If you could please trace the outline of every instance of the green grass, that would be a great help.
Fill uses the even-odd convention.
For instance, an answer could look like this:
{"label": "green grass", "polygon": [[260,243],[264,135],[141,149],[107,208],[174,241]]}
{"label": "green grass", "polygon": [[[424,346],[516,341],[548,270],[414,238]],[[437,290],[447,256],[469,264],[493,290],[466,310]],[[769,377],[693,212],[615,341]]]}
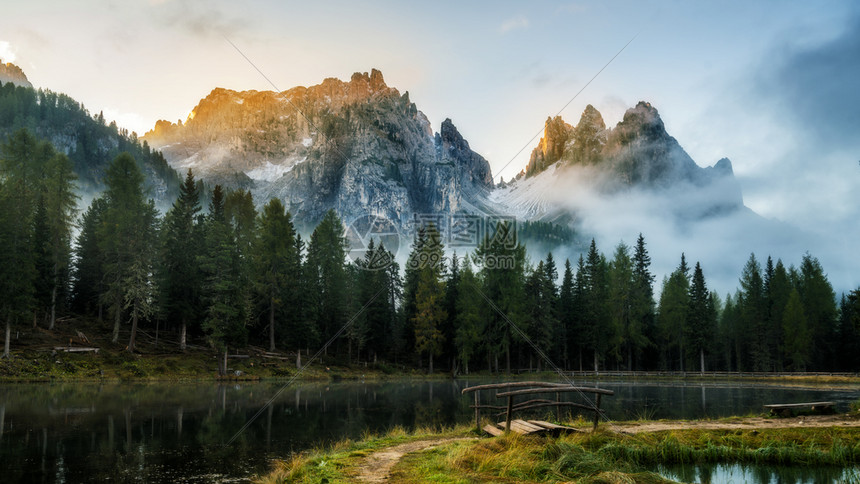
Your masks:
{"label": "green grass", "polygon": [[[691,429],[627,435],[601,429],[594,433],[576,433],[555,438],[517,435],[452,442],[433,449],[404,456],[392,471],[391,482],[477,483],[482,482],[515,483],[549,482],[616,483],[654,483],[671,482],[650,471],[658,464],[725,463],[761,464],[787,466],[854,466],[860,464],[860,429],[831,427],[827,428],[807,428],[720,430]],[[345,441],[328,448],[299,454],[284,462],[278,463],[273,473],[258,480],[263,483],[300,482],[308,483],[331,482],[352,482],[365,457],[375,450],[413,440],[473,435],[474,431],[461,427],[438,432],[423,430],[410,435],[400,430],[378,437],[371,436],[359,442]]]}

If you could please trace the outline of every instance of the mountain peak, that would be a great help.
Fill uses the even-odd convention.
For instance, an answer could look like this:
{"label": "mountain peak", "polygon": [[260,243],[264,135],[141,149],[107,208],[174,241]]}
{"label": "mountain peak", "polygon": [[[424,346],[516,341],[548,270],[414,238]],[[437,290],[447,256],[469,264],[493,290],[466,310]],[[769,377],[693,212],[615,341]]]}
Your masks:
{"label": "mountain peak", "polygon": [[3,63],[2,59],[0,59],[0,83],[4,84],[7,83],[12,83],[22,87],[32,88],[32,85],[21,68],[14,64],[10,63]]}
{"label": "mountain peak", "polygon": [[652,106],[650,102],[640,101],[635,107],[628,109],[625,113],[622,121],[618,124],[617,128],[623,131],[632,130],[637,131],[641,134],[651,137],[661,136],[666,134],[665,128],[662,120],[656,108]]}
{"label": "mountain peak", "polygon": [[549,166],[559,160],[564,152],[566,144],[573,134],[574,128],[564,121],[560,115],[553,117],[548,117],[545,123],[544,134],[537,147],[533,150],[528,164],[525,171],[527,177],[535,175],[541,172]]}

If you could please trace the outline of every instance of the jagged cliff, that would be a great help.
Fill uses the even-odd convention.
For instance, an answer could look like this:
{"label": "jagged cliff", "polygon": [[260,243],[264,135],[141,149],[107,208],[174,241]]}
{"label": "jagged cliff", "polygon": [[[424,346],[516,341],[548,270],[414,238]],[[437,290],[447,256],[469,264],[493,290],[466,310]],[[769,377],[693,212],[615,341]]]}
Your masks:
{"label": "jagged cliff", "polygon": [[3,63],[2,59],[0,59],[0,84],[11,83],[23,87],[32,88],[32,85],[21,68],[11,63]]}
{"label": "jagged cliff", "polygon": [[629,189],[646,190],[668,198],[666,205],[676,215],[687,220],[728,213],[744,207],[740,187],[734,176],[731,163],[727,158],[720,159],[713,167],[703,168],[696,164],[675,139],[668,134],[658,112],[650,103],[642,102],[627,110],[622,120],[613,128],[607,128],[600,113],[591,105],[587,105],[576,127],[568,124],[559,116],[547,119],[544,135],[532,153],[527,167],[515,181],[506,185],[491,197],[502,209],[530,218],[558,218],[566,200],[546,195],[553,192],[566,193],[575,198],[571,190],[587,188],[608,195]]}
{"label": "jagged cliff", "polygon": [[450,120],[446,119],[435,135],[427,118],[410,100],[408,95],[386,85],[381,72],[375,69],[368,73],[355,73],[348,83],[331,77],[316,86],[294,88],[280,93],[215,89],[197,105],[184,123],[160,121],[143,137],[150,145],[161,150],[172,166],[179,169],[192,168],[203,180],[251,189],[260,204],[271,197],[281,198],[300,223],[313,224],[330,208],[335,208],[346,221],[367,213],[379,214],[406,226],[415,213],[443,213],[474,212],[486,209],[486,193],[493,187],[489,163],[473,151]]}

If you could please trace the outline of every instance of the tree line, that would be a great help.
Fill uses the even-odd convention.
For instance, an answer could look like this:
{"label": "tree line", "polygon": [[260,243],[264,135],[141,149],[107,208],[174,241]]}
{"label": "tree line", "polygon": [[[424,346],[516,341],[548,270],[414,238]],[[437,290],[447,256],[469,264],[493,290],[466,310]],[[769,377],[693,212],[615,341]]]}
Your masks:
{"label": "tree line", "polygon": [[[402,271],[392,251],[373,239],[360,257],[350,260],[342,221],[330,210],[305,241],[281,201],[273,198],[258,210],[248,190],[224,191],[219,185],[205,195],[190,169],[171,208],[162,217],[144,191],[144,178],[133,156],[125,152],[112,159],[104,176],[105,191],[78,216],[74,174],[70,160],[27,132],[19,130],[0,149],[0,309],[6,330],[4,355],[9,356],[11,328],[27,323],[53,329],[59,313],[86,315],[105,321],[105,334],[135,351],[140,328],[173,334],[179,349],[202,343],[219,351],[219,371],[225,372],[227,352],[252,344],[300,353],[323,347],[330,361],[393,364],[468,373],[477,369],[500,373],[514,368],[596,370],[857,370],[860,341],[860,288],[838,301],[819,261],[807,253],[798,268],[767,258],[764,268],[753,254],[741,273],[739,289],[723,299],[708,288],[701,264],[690,265],[682,253],[678,267],[664,279],[657,295],[646,240],[641,234],[632,248],[620,242],[609,257],[599,251],[593,239],[586,253],[559,266],[552,254],[531,263],[512,223],[498,223],[470,254],[449,254],[435,225],[419,226]],[[74,223],[80,230],[72,241]]]}

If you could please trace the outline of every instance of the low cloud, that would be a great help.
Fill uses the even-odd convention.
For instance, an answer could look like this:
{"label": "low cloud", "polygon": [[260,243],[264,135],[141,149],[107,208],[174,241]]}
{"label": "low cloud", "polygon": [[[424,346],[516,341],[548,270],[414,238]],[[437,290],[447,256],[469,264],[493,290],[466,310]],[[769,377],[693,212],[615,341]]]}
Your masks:
{"label": "low cloud", "polygon": [[498,28],[499,33],[504,34],[517,30],[526,29],[529,27],[529,19],[522,15],[521,15],[505,20]]}
{"label": "low cloud", "polygon": [[212,2],[202,2],[190,0],[177,0],[171,1],[154,2],[153,6],[161,20],[165,25],[182,30],[189,35],[203,39],[226,37],[231,38],[236,36],[249,27],[249,23],[246,19],[227,13]]}
{"label": "low cloud", "polygon": [[0,59],[4,63],[13,63],[16,58],[16,53],[11,44],[7,41],[0,41]]}
{"label": "low cloud", "polygon": [[[803,255],[807,252],[820,259],[838,293],[858,286],[856,274],[860,273],[860,262],[840,239],[822,237],[791,224],[762,217],[745,207],[701,215],[717,204],[730,201],[734,182],[729,178],[716,181],[705,187],[680,182],[667,189],[613,188],[615,182],[598,171],[584,167],[570,167],[554,174],[552,183],[535,187],[534,192],[542,195],[534,203],[548,207],[563,207],[567,212],[575,214],[577,233],[586,239],[595,238],[600,251],[611,259],[616,246],[622,241],[632,248],[639,234],[643,233],[652,261],[652,271],[657,277],[657,284],[677,266],[683,252],[691,265],[701,262],[710,289],[718,291],[722,296],[737,289],[742,269],[752,252],[763,265],[769,254],[775,260],[782,259],[786,266],[799,264]],[[557,260],[571,259],[572,265],[587,246],[556,247],[554,254]],[[543,258],[547,254],[531,252],[532,259]],[[525,196],[517,202],[525,202]]]}

